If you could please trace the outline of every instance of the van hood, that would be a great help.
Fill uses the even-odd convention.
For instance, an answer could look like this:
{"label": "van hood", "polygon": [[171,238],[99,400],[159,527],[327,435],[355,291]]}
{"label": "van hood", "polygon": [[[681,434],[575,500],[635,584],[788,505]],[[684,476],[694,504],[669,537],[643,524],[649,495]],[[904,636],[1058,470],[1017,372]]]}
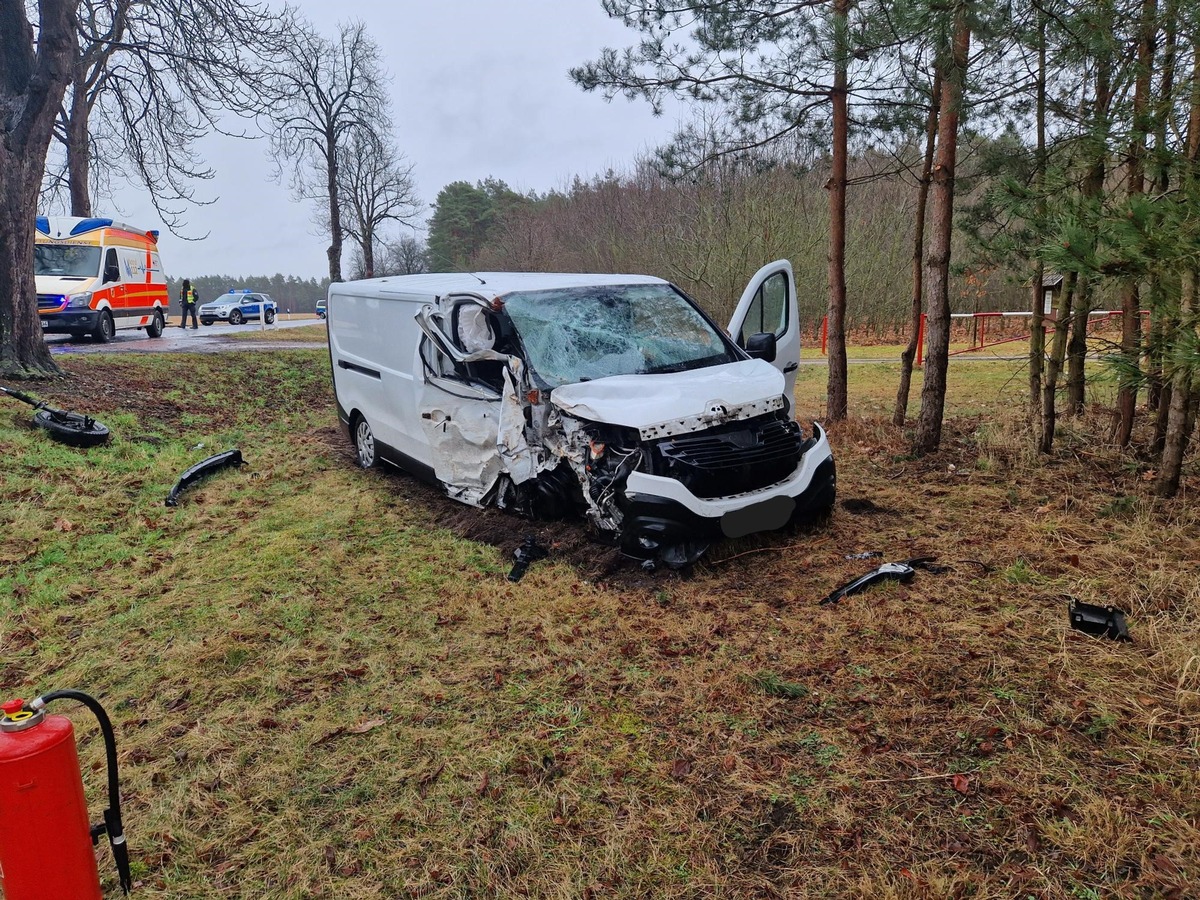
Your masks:
{"label": "van hood", "polygon": [[53,294],[66,295],[91,290],[97,281],[97,277],[68,277],[49,275],[37,275],[35,279],[36,292],[40,294]]}
{"label": "van hood", "polygon": [[643,439],[656,439],[699,430],[724,422],[741,420],[784,408],[785,376],[770,364],[758,359],[753,359],[676,373],[621,375],[557,387],[551,393],[551,403],[563,412],[580,419],[638,429]]}

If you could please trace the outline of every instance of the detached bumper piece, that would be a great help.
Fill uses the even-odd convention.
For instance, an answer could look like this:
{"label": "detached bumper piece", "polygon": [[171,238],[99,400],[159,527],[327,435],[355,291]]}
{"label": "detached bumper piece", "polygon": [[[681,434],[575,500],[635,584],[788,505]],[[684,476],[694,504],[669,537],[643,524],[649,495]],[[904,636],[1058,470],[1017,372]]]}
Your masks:
{"label": "detached bumper piece", "polygon": [[170,492],[165,502],[166,507],[177,507],[179,495],[187,488],[198,481],[222,469],[232,466],[236,467],[241,466],[244,462],[240,449],[235,448],[205,459],[185,471]]}
{"label": "detached bumper piece", "polygon": [[902,562],[886,563],[866,574],[840,587],[818,603],[823,606],[837,604],[842,598],[857,594],[880,582],[891,580],[907,583],[913,579],[916,569],[922,569],[934,574],[941,574],[949,571],[948,567],[935,564],[936,557],[921,557]]}
{"label": "detached bumper piece", "polygon": [[1095,636],[1100,636],[1123,642],[1132,642],[1128,629],[1124,611],[1111,606],[1104,607],[1072,599],[1068,606],[1069,621],[1072,628]]}

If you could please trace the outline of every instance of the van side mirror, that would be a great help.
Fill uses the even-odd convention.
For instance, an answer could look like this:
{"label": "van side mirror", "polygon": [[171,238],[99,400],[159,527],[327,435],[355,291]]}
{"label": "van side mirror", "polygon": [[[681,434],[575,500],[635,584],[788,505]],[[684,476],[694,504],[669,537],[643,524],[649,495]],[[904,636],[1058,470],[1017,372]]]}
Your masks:
{"label": "van side mirror", "polygon": [[104,269],[103,283],[114,282],[118,282],[120,279],[120,271],[118,266],[109,266]]}
{"label": "van side mirror", "polygon": [[752,358],[762,359],[767,362],[774,362],[777,354],[777,339],[775,333],[756,333],[747,338],[745,350]]}

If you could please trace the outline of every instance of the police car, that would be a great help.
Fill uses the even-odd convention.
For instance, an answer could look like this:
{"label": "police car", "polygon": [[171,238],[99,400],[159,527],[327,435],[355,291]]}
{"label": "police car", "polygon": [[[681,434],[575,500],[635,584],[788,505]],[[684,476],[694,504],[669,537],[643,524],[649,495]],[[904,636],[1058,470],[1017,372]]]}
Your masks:
{"label": "police car", "polygon": [[247,289],[238,290],[232,289],[214,301],[203,305],[198,310],[200,321],[207,326],[211,325],[216,321],[226,321],[230,324],[237,325],[247,321],[257,320],[264,315],[263,311],[265,307],[265,324],[272,324],[275,320],[277,312],[277,304],[269,295]]}

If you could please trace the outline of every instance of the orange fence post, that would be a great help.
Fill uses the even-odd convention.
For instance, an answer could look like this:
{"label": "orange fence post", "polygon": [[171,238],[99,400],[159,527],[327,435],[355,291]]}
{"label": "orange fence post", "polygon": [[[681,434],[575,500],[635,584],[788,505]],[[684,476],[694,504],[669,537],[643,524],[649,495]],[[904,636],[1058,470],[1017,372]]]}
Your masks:
{"label": "orange fence post", "polygon": [[821,337],[821,349],[822,355],[827,355],[828,318],[827,314],[823,319]]}
{"label": "orange fence post", "polygon": [[918,333],[916,366],[921,367],[923,363],[923,355],[925,334],[926,314],[922,313],[920,317]]}

